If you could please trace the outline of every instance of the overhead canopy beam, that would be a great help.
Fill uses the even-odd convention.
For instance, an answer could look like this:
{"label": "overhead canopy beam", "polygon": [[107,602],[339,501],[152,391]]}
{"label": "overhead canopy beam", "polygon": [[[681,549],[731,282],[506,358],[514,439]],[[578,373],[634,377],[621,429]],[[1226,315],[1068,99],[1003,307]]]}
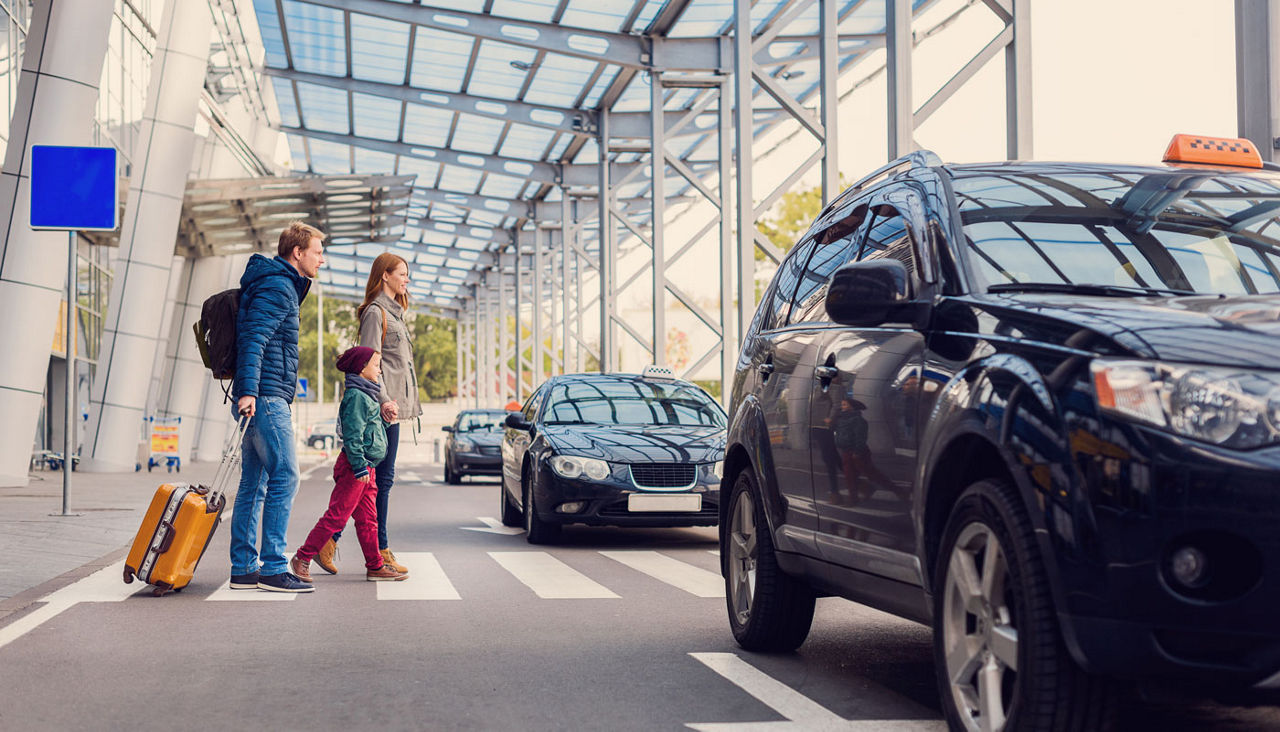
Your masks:
{"label": "overhead canopy beam", "polygon": [[[600,32],[476,13],[380,0],[301,0],[309,4],[388,19],[451,33],[461,34],[593,61],[640,69],[651,66],[653,40],[643,36]],[[691,39],[662,39],[663,57],[670,70],[717,70],[721,66],[719,38],[695,38]]]}
{"label": "overhead canopy beam", "polygon": [[[450,149],[405,143],[282,125],[278,129],[284,132],[309,138],[420,159],[457,167],[554,185],[588,186],[597,183],[597,165],[559,164],[458,151]],[[611,166],[617,176],[625,176],[641,164],[615,164]]]}

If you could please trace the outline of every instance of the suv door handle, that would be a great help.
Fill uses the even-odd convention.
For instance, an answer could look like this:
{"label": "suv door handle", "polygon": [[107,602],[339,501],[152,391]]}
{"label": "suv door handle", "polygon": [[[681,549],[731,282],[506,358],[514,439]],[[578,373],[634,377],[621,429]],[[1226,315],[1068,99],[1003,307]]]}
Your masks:
{"label": "suv door handle", "polygon": [[765,362],[758,365],[757,369],[761,376],[766,379],[775,371],[775,365],[771,362]]}
{"label": "suv door handle", "polygon": [[833,366],[827,366],[819,366],[814,369],[814,376],[822,381],[827,382],[835,378],[838,374],[838,369]]}

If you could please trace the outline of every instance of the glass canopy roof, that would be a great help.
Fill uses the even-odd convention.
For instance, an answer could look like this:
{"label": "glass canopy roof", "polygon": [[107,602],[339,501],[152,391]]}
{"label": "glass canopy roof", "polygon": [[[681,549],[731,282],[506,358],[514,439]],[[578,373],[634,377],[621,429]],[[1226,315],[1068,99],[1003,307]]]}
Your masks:
{"label": "glass canopy roof", "polygon": [[[731,30],[734,0],[254,0],[266,53],[266,64],[297,172],[326,175],[392,175],[415,176],[402,236],[396,243],[334,240],[329,250],[349,265],[321,275],[322,281],[358,294],[364,288],[358,263],[390,248],[410,261],[415,300],[440,307],[454,307],[475,278],[471,271],[493,259],[480,254],[507,246],[509,231],[526,225],[530,209],[509,201],[559,200],[560,192],[534,163],[595,165],[599,152],[594,132],[575,122],[575,112],[606,109],[613,113],[648,114],[650,74],[623,57],[641,34],[674,39],[664,51],[680,55],[687,46],[675,43],[726,36]],[[756,35],[782,23],[779,34],[757,58],[782,88],[804,103],[817,95],[818,60],[803,37],[818,33],[818,2],[795,14],[792,0],[757,0],[750,12]],[[884,43],[860,36],[885,32],[884,2],[839,0],[840,64],[844,69]],[[713,115],[709,126],[693,124],[695,133],[668,140],[668,151],[696,168],[714,163],[718,154]],[[787,118],[770,95],[756,94],[756,133]],[[698,99],[698,89],[667,89],[664,106],[667,111],[688,110]],[[610,154],[615,163],[647,162],[649,154],[624,145]],[[676,197],[691,189],[686,179],[672,175],[665,190]],[[617,192],[620,197],[644,197],[648,179]],[[912,0],[916,10],[932,0]]]}

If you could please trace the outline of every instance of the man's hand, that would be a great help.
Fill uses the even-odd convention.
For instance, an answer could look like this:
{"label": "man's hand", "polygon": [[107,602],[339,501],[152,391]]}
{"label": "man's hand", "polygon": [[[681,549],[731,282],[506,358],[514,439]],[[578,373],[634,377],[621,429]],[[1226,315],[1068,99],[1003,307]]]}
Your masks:
{"label": "man's hand", "polygon": [[385,422],[394,422],[398,416],[398,404],[394,401],[389,401],[381,404],[381,414]]}
{"label": "man's hand", "polygon": [[238,403],[237,402],[239,414],[250,417],[254,416],[256,409],[256,396],[246,395],[239,398]]}

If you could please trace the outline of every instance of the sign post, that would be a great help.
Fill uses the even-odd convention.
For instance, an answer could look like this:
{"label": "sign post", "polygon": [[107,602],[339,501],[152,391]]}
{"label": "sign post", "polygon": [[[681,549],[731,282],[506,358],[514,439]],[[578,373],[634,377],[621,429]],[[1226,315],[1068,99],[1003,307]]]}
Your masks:
{"label": "sign post", "polygon": [[67,291],[65,333],[65,354],[66,360],[62,515],[69,516],[69,498],[74,457],[75,409],[75,360],[77,297],[77,232],[85,230],[114,231],[118,226],[117,150],[110,147],[79,147],[32,145],[30,151],[30,227],[37,230],[66,230],[68,235]]}

